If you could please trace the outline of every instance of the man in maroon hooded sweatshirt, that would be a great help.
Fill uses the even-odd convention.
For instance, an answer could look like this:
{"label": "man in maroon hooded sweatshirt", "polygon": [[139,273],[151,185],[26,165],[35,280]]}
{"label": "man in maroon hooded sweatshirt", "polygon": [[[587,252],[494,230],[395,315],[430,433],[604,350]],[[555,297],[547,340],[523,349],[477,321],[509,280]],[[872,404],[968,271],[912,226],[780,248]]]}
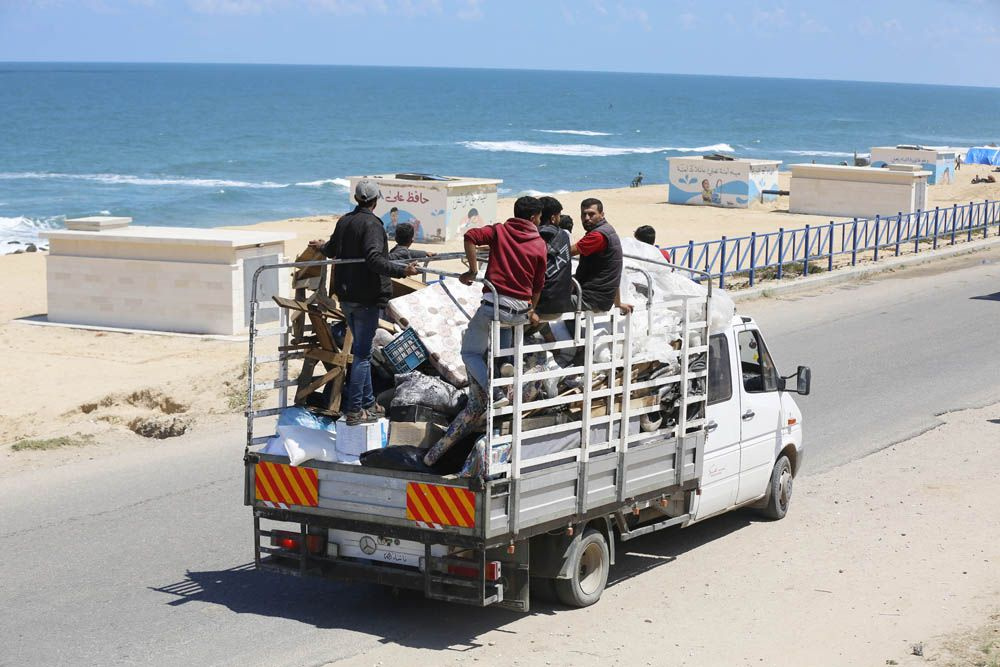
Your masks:
{"label": "man in maroon hooded sweatshirt", "polygon": [[[463,337],[461,352],[470,382],[469,399],[465,409],[458,415],[444,435],[425,455],[424,462],[432,466],[444,452],[481,424],[488,404],[486,390],[489,385],[490,369],[486,356],[489,343],[491,322],[496,308],[501,323],[507,327],[530,322],[536,325],[539,320],[534,312],[544,283],[547,258],[546,246],[538,231],[543,204],[536,197],[524,196],[514,203],[514,216],[504,223],[471,229],[464,234],[466,254],[470,270],[459,278],[464,284],[471,285],[478,273],[477,246],[489,246],[489,261],[485,278],[496,288],[498,303],[494,303],[494,295],[488,287],[484,289],[482,304],[472,318]],[[509,346],[510,332],[503,331],[501,346]]]}

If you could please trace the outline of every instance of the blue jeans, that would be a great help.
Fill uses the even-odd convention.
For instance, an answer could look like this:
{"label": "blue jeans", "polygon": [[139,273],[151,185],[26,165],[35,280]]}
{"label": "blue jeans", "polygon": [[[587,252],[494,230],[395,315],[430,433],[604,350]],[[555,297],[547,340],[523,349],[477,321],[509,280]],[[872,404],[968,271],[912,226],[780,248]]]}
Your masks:
{"label": "blue jeans", "polygon": [[[482,303],[469,323],[462,340],[461,353],[470,381],[476,382],[484,391],[489,387],[490,371],[486,359],[486,354],[489,344],[491,327],[494,311],[494,305],[486,303]],[[500,345],[505,348],[512,346],[513,332],[509,327],[518,324],[525,323],[528,319],[523,315],[514,316],[501,310],[499,314],[500,321],[504,325],[500,332]]]}
{"label": "blue jeans", "polygon": [[371,375],[371,359],[373,340],[378,327],[379,315],[379,307],[347,302],[341,302],[340,306],[353,337],[351,352],[353,359],[347,386],[346,406],[342,412],[349,413],[358,412],[364,407],[371,406],[376,401],[373,393]]}

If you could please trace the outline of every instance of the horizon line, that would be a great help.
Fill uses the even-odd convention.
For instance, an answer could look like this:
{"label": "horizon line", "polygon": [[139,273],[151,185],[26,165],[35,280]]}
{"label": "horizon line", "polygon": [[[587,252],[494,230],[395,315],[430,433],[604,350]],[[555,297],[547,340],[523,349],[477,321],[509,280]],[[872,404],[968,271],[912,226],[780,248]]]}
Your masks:
{"label": "horizon line", "polygon": [[233,62],[195,61],[91,60],[0,60],[0,65],[161,65],[214,66],[249,66],[331,68],[418,69],[478,71],[533,72],[547,72],[591,74],[618,74],[656,76],[698,77],[802,81],[817,81],[835,83],[855,83],[912,86],[932,86],[997,90],[1000,86],[908,81],[889,81],[869,79],[846,79],[817,77],[735,74],[714,74],[649,71],[571,69],[547,68],[475,67],[436,65],[371,65],[332,63]]}

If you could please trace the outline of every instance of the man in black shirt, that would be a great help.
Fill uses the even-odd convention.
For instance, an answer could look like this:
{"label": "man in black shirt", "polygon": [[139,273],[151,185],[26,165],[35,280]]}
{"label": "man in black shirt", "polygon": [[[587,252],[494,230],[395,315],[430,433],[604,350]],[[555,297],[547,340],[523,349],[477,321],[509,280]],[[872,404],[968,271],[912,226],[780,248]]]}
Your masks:
{"label": "man in black shirt", "polygon": [[373,394],[370,367],[373,340],[378,326],[380,308],[386,306],[391,295],[391,277],[404,277],[418,273],[415,262],[407,265],[390,261],[388,254],[388,240],[383,223],[373,212],[380,195],[379,187],[373,180],[363,179],[355,187],[356,209],[340,218],[329,241],[315,240],[309,244],[331,259],[363,259],[363,262],[336,265],[332,273],[333,286],[348,325],[353,335],[351,353],[353,357],[347,390],[347,399],[344,411],[347,425],[375,422],[385,411],[377,405]]}
{"label": "man in black shirt", "polygon": [[408,223],[400,223],[395,230],[395,238],[396,244],[389,252],[389,258],[395,261],[407,261],[423,259],[434,256],[435,253],[410,248],[412,244],[414,236],[414,229],[412,225]]}

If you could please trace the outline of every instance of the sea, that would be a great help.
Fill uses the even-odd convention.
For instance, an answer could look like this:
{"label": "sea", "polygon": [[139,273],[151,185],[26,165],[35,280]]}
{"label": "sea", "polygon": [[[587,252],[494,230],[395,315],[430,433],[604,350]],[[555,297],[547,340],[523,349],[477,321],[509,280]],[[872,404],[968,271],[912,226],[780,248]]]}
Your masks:
{"label": "sea", "polygon": [[348,177],[362,174],[414,172],[501,179],[500,196],[624,186],[641,170],[646,184],[666,181],[666,157],[706,153],[824,163],[850,162],[876,145],[916,144],[966,147],[1000,140],[1000,89],[862,82],[658,74],[387,67],[174,64],[0,63],[0,254],[37,242],[38,230],[61,227],[66,218],[94,215],[130,216],[140,225],[209,227],[349,211]]}

